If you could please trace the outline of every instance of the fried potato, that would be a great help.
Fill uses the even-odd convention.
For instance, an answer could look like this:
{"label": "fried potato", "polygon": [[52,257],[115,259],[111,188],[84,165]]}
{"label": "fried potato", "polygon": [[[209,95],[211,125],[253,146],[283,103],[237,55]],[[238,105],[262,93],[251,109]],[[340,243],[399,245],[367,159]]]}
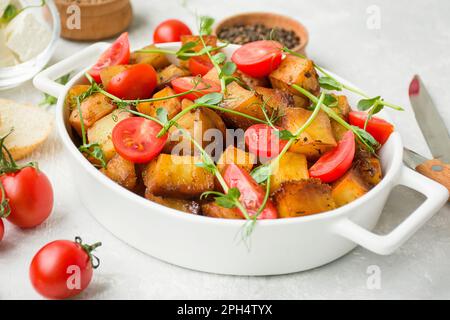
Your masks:
{"label": "fried potato", "polygon": [[236,73],[237,77],[242,80],[242,82],[250,88],[252,89],[256,89],[258,87],[268,87],[270,84],[269,79],[266,77],[258,78],[252,77],[238,70]]}
{"label": "fried potato", "polygon": [[[165,54],[159,53],[146,53],[132,52],[130,56],[130,64],[148,64],[152,66],[156,69],[161,69],[171,64]],[[149,50],[158,49],[156,48],[158,47],[153,44],[140,49],[143,50]]]}
{"label": "fried potato", "polygon": [[105,67],[100,71],[100,75],[102,83],[105,88],[107,88],[109,83],[113,77],[128,69],[131,65],[115,65],[113,66]]}
{"label": "fried potato", "polygon": [[91,87],[88,85],[74,85],[74,86],[70,88],[66,96],[65,101],[65,108],[70,111],[73,111],[77,106],[77,97],[86,92]]}
{"label": "fried potato", "polygon": [[[80,106],[84,125],[86,130],[94,125],[94,123],[103,117],[111,113],[116,107],[109,98],[100,93],[96,93],[83,100]],[[71,125],[78,133],[81,137],[81,124],[79,116],[78,108],[75,108],[70,114],[69,121]]]}
{"label": "fried potato", "polygon": [[307,179],[309,180],[294,181],[283,183],[279,189],[275,192],[273,196],[280,218],[296,217],[314,214],[334,209],[336,206],[331,194],[331,189],[329,185],[323,184],[317,179]]}
{"label": "fried potato", "polygon": [[196,165],[198,163],[202,161],[199,158],[190,156],[181,156],[164,154],[160,154],[159,156],[150,162],[144,170],[143,175],[144,183],[149,192],[157,196],[186,199],[199,197],[204,191],[214,190],[214,175],[210,172]]}
{"label": "fried potato", "polygon": [[[178,98],[170,98],[170,99],[158,101],[150,102],[142,102],[137,105],[136,108],[139,112],[143,113],[152,117],[157,117],[157,111],[160,107],[166,110],[168,114],[168,119],[171,119],[177,114],[181,111],[181,104]],[[153,98],[161,98],[175,95],[176,94],[171,87],[165,87],[165,88],[157,92],[153,96]]]}
{"label": "fried potato", "polygon": [[[294,143],[289,150],[295,152],[304,154],[310,160],[314,160],[337,145],[336,141],[333,135],[329,118],[323,111],[319,111],[318,115],[308,128],[303,132],[297,142]],[[280,126],[294,134],[307,121],[313,112],[302,108],[287,108],[281,122]]]}
{"label": "fried potato", "polygon": [[171,64],[163,69],[159,72],[158,73],[158,80],[159,78],[158,87],[160,87],[161,88],[169,84],[173,80],[177,78],[187,76],[190,74],[189,71],[181,67],[179,67],[173,64]]}
{"label": "fried potato", "polygon": [[308,166],[307,161],[305,155],[287,151],[281,158],[278,165],[275,169],[271,177],[270,192],[272,193],[281,187],[282,184],[289,181],[298,181],[310,178],[309,177]]}
{"label": "fried potato", "polygon": [[216,218],[231,219],[243,219],[243,218],[239,211],[235,208],[225,208],[218,205],[214,202],[209,202],[201,205],[203,215],[210,217]]}
{"label": "fried potato", "polygon": [[382,179],[383,173],[382,175],[382,170],[381,163],[379,159],[372,155],[368,151],[362,150],[357,150],[355,156],[353,163],[353,168],[357,171],[359,175],[366,184],[371,188],[378,184]]}
{"label": "fried potato", "polygon": [[337,100],[337,105],[333,107],[331,107],[339,116],[345,120],[349,119],[348,118],[348,114],[350,113],[351,109],[350,105],[349,105],[347,97],[343,95],[333,95],[335,94],[331,95]]}
{"label": "fried potato", "polygon": [[201,213],[201,208],[199,203],[195,201],[182,199],[170,198],[156,196],[151,193],[146,188],[145,194],[145,198],[152,201],[171,208],[188,213],[197,215]]}
{"label": "fried potato", "polygon": [[275,88],[287,91],[295,95],[306,98],[300,93],[291,87],[292,83],[298,85],[315,95],[319,95],[320,89],[317,72],[314,67],[314,64],[311,60],[305,59],[291,55],[287,55],[285,59],[281,62],[280,66],[269,75],[269,78],[272,84],[273,88]]}
{"label": "fried potato", "polygon": [[332,196],[337,206],[339,207],[349,203],[355,200],[363,195],[369,191],[369,188],[359,175],[357,171],[353,169],[351,169],[343,176],[332,184]]}
{"label": "fried potato", "polygon": [[301,107],[305,107],[310,104],[309,100],[302,97],[292,95],[288,92],[277,89],[268,88],[262,87],[256,87],[255,90],[262,98],[262,99],[269,107],[269,109],[276,110],[278,111],[280,115],[284,115],[284,110],[288,108]]}
{"label": "fried potato", "polygon": [[117,183],[122,186],[130,190],[132,190],[136,187],[137,183],[137,179],[135,167],[134,163],[125,159],[118,154],[115,154],[107,164],[106,168],[102,168],[100,171]]}
{"label": "fried potato", "polygon": [[232,145],[229,145],[225,150],[220,157],[217,163],[217,167],[222,174],[227,165],[233,163],[237,165],[248,172],[250,172],[256,162],[256,157],[252,154],[247,152]]}

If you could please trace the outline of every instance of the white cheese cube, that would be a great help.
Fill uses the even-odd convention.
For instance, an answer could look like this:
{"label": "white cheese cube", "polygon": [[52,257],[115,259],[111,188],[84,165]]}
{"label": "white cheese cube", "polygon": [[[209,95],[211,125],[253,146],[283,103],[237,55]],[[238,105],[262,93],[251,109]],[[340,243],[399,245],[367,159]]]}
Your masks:
{"label": "white cheese cube", "polygon": [[4,33],[4,32],[1,28],[0,31],[0,67],[6,67],[15,65],[19,63],[16,57],[6,45],[6,39]]}
{"label": "white cheese cube", "polygon": [[25,10],[12,20],[7,26],[5,30],[7,47],[11,50],[18,56],[20,61],[23,62],[27,61],[35,57],[47,47],[51,39],[51,32],[48,27],[38,20],[31,10]]}

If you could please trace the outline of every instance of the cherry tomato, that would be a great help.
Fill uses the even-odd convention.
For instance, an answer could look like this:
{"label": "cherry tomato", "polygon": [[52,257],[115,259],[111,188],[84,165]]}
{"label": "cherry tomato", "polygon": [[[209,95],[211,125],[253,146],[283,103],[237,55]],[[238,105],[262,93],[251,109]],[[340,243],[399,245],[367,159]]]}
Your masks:
{"label": "cherry tomato", "polygon": [[234,52],[231,59],[237,66],[239,70],[248,75],[254,77],[262,77],[267,76],[274,70],[278,68],[282,60],[282,46],[279,42],[268,40],[261,40],[259,41],[251,42],[243,45]]}
{"label": "cherry tomato", "polygon": [[347,131],[339,143],[337,147],[321,156],[319,160],[309,169],[310,178],[317,178],[326,183],[332,182],[343,176],[351,166],[355,153],[355,137],[352,131]]}
{"label": "cherry tomato", "polygon": [[101,70],[106,67],[115,65],[128,64],[130,56],[130,49],[128,37],[128,33],[126,32],[119,36],[116,40],[100,57],[95,65],[88,72],[97,83],[101,83],[100,72]]}
{"label": "cherry tomato", "polygon": [[[223,177],[225,181],[230,188],[238,188],[241,194],[239,200],[246,209],[249,215],[252,216],[256,215],[258,210],[263,203],[265,196],[265,190],[251,177],[249,173],[235,164],[231,163],[226,168]],[[278,215],[277,211],[271,200],[268,200],[263,210],[258,217],[258,219],[276,219]]]}
{"label": "cherry tomato", "polygon": [[[366,131],[372,135],[380,144],[384,144],[388,139],[391,134],[394,130],[394,126],[388,122],[380,118],[376,117],[372,117],[368,122],[366,129]],[[350,124],[363,128],[367,118],[367,113],[360,111],[353,111],[349,113],[349,120]]]}
{"label": "cherry tomato", "polygon": [[145,163],[150,161],[160,153],[164,146],[168,138],[167,134],[162,137],[158,138],[157,135],[162,128],[162,126],[151,120],[140,117],[133,117],[120,121],[114,128],[112,132],[112,140],[116,151],[124,158],[135,163]]}
{"label": "cherry tomato", "polygon": [[0,241],[3,239],[4,235],[4,224],[2,219],[0,219]]}
{"label": "cherry tomato", "polygon": [[[245,142],[250,152],[259,156],[259,157],[270,158],[278,155],[284,147],[288,142],[287,140],[283,140],[278,137],[274,128],[268,125],[264,124],[256,124],[249,127],[245,132]],[[277,129],[282,130],[282,129],[277,127]]]}
{"label": "cherry tomato", "polygon": [[36,291],[43,296],[50,299],[64,299],[75,296],[87,288],[92,278],[93,272],[93,261],[91,253],[95,248],[101,245],[101,243],[97,243],[91,246],[82,244],[81,239],[77,238],[75,242],[67,240],[59,240],[51,242],[40,249],[33,258],[30,266],[29,273],[31,282]]}
{"label": "cherry tomato", "polygon": [[53,190],[50,182],[46,175],[42,172],[33,167],[26,167],[14,173],[7,173],[0,177],[0,182],[3,186],[5,191],[6,197],[9,201],[9,206],[11,210],[10,214],[6,219],[17,226],[24,228],[29,228],[34,227],[42,223],[51,214],[53,207]]}
{"label": "cherry tomato", "polygon": [[183,77],[172,80],[171,84],[173,88],[176,93],[183,93],[193,89],[195,86],[196,92],[192,92],[182,97],[188,99],[193,100],[193,101],[200,97],[210,93],[216,92],[220,92],[221,90],[220,84],[210,80],[197,77],[187,76],[189,77]]}
{"label": "cherry tomato", "polygon": [[199,76],[203,76],[209,72],[214,66],[209,58],[197,57],[193,57],[188,60],[189,69],[192,75],[196,76],[201,75]]}
{"label": "cherry tomato", "polygon": [[151,65],[145,64],[136,64],[130,66],[130,67],[116,75],[110,80],[106,89],[110,93],[122,99],[126,99],[133,100],[150,98],[157,84],[157,73]]}
{"label": "cherry tomato", "polygon": [[181,21],[176,19],[169,19],[164,21],[157,26],[154,32],[153,37],[154,43],[177,42],[181,40],[181,35],[192,35],[192,33],[188,26]]}

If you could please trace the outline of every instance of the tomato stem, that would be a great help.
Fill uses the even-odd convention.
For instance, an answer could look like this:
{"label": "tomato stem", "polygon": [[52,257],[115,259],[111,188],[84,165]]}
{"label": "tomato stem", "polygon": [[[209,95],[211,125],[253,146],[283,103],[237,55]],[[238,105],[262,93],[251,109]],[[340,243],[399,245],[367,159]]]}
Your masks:
{"label": "tomato stem", "polygon": [[75,243],[79,244],[83,250],[87,253],[91,262],[93,269],[97,269],[100,265],[100,259],[91,253],[95,250],[95,249],[101,246],[103,244],[101,242],[97,242],[91,245],[85,244],[82,241],[81,237],[77,236],[76,238],[75,236]]}
{"label": "tomato stem", "polygon": [[8,136],[15,130],[12,127],[9,132],[5,135],[0,138],[0,175],[8,173],[13,173],[21,170],[26,167],[34,167],[38,171],[38,166],[36,162],[30,162],[23,165],[18,165],[15,161],[11,153],[5,145],[5,141]]}
{"label": "tomato stem", "polygon": [[4,189],[3,183],[0,181],[1,202],[0,203],[0,218],[6,218],[10,215],[11,211],[10,205],[9,204],[9,200],[6,196],[6,193]]}

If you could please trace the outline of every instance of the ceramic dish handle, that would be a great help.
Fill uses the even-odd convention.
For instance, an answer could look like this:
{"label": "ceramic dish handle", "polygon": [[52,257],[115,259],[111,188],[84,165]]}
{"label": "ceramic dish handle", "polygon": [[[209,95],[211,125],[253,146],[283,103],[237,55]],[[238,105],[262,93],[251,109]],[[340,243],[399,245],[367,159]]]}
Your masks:
{"label": "ceramic dish handle", "polygon": [[367,249],[379,254],[386,255],[391,253],[411,237],[412,234],[416,231],[446,203],[448,198],[448,190],[441,185],[404,166],[403,166],[400,177],[397,184],[406,186],[419,192],[425,195],[428,198],[415,211],[390,233],[386,235],[377,235],[363,228],[354,222],[347,218],[339,221],[334,227],[335,233],[356,243]]}
{"label": "ceramic dish handle", "polygon": [[55,80],[70,72],[82,67],[86,67],[93,63],[97,60],[101,53],[105,51],[110,44],[104,42],[100,42],[92,45],[59,62],[53,65],[36,75],[33,80],[33,83],[35,87],[44,92],[53,96],[58,97],[64,91],[64,86],[56,81]]}

